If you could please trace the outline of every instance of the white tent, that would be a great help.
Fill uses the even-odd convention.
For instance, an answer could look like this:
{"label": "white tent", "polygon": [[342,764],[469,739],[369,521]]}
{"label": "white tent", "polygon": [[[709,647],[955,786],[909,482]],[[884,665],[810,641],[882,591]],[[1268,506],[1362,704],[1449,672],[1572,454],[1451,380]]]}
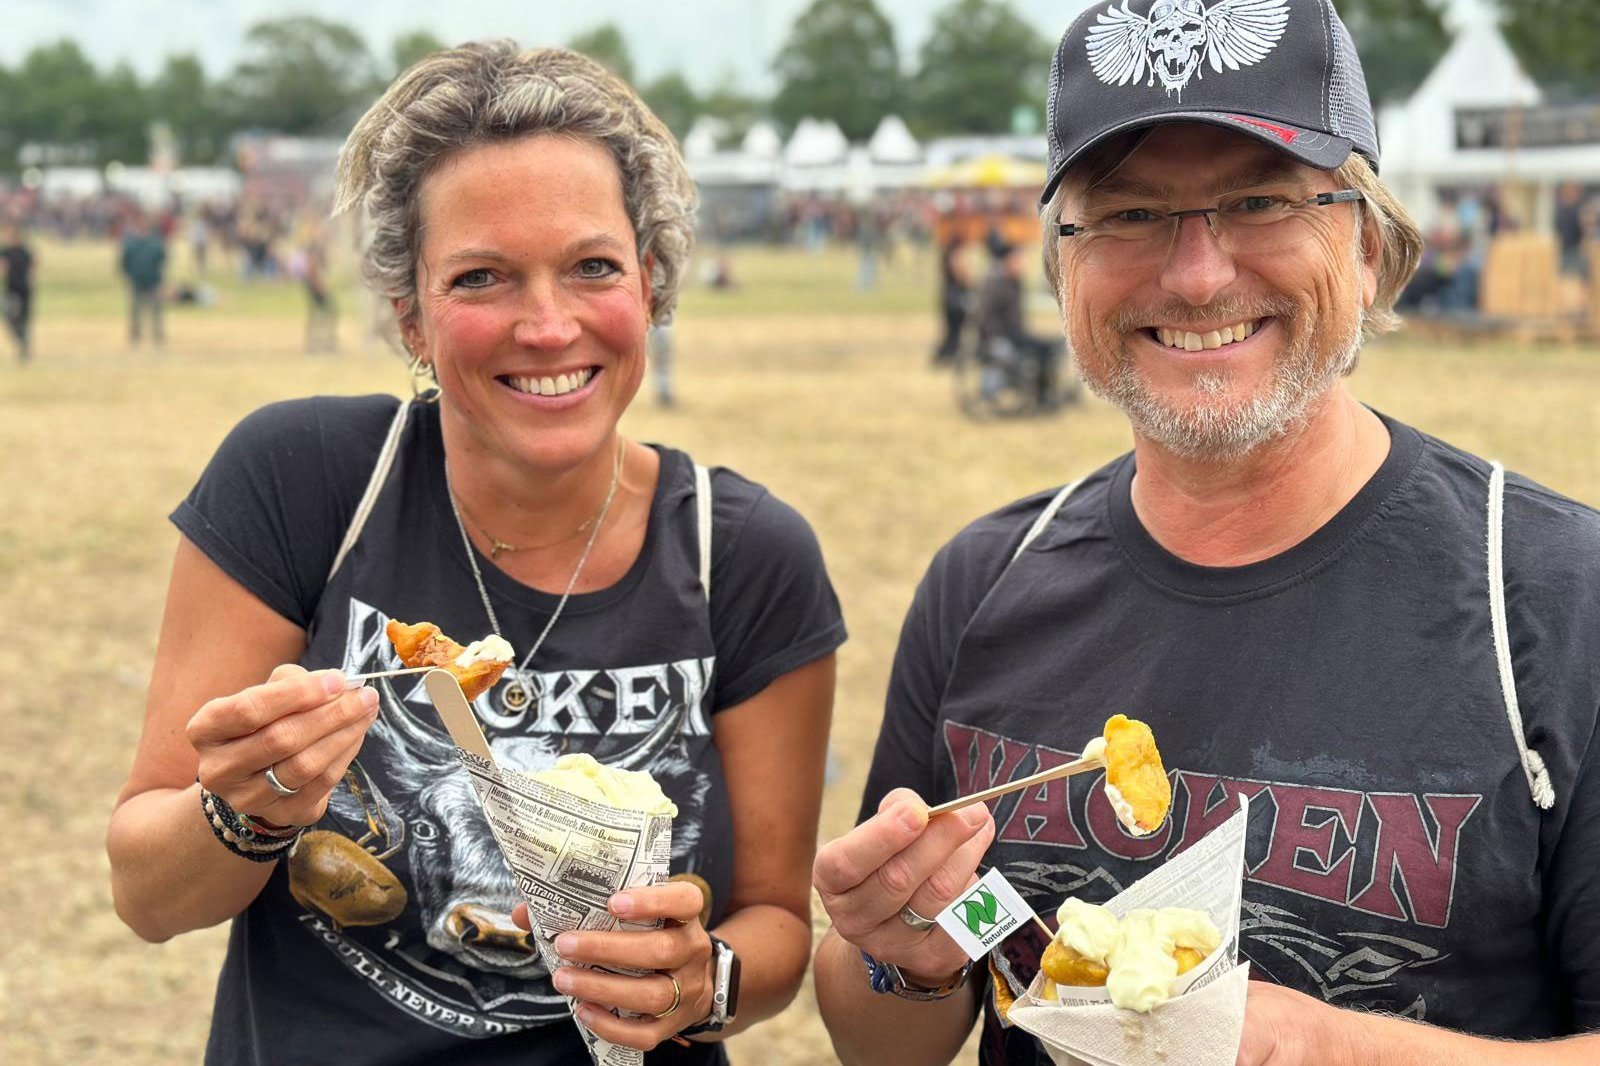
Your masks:
{"label": "white tent", "polygon": [[1462,0],[1450,12],[1457,33],[1449,49],[1406,103],[1383,108],[1378,115],[1384,179],[1426,226],[1437,212],[1436,190],[1449,186],[1484,185],[1510,181],[1534,184],[1539,190],[1533,223],[1550,218],[1553,185],[1566,180],[1594,181],[1600,174],[1600,145],[1573,145],[1558,147],[1462,147],[1460,127],[1471,122],[1461,112],[1539,107],[1544,95],[1522,69],[1500,31],[1493,11],[1479,2]]}
{"label": "white tent", "polygon": [[765,160],[775,160],[782,154],[783,142],[775,127],[766,121],[757,121],[750,127],[741,143],[741,151],[748,157]]}
{"label": "white tent", "polygon": [[807,117],[801,119],[783,151],[784,162],[790,167],[822,167],[844,164],[850,144],[836,123],[831,120],[818,120]]}
{"label": "white tent", "polygon": [[921,147],[902,119],[896,115],[887,115],[879,123],[867,146],[870,157],[874,163],[893,165],[913,165],[921,163],[923,156]]}
{"label": "white tent", "polygon": [[727,135],[727,124],[721,119],[708,115],[702,115],[696,118],[689,132],[683,140],[683,153],[686,160],[692,165],[695,161],[709,158],[717,154],[719,141]]}

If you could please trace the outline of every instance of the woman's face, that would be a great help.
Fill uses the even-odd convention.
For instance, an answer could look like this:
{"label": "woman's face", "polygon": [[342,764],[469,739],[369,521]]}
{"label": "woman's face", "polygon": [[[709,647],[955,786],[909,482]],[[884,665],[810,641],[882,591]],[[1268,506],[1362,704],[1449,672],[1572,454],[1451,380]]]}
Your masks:
{"label": "woman's face", "polygon": [[450,442],[479,456],[552,472],[572,469],[604,447],[643,377],[650,298],[649,278],[637,255],[635,233],[624,207],[619,170],[608,151],[594,141],[544,134],[465,150],[428,175],[419,189],[420,246],[417,273],[417,314],[405,334],[413,352],[432,364],[454,432]]}

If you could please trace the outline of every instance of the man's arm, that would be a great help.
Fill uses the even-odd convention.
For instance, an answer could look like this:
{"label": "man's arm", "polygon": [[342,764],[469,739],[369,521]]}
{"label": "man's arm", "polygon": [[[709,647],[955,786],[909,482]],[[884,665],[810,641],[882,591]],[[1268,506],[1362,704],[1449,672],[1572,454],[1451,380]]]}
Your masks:
{"label": "man's arm", "polygon": [[1405,1019],[1336,1008],[1303,993],[1270,983],[1251,981],[1244,1030],[1237,1066],[1590,1066],[1600,1060],[1600,1032],[1549,1041],[1506,1041],[1472,1036]]}
{"label": "man's arm", "polygon": [[978,1013],[977,992],[982,983],[974,980],[949,998],[931,1002],[912,1002],[893,995],[874,993],[869,984],[866,968],[859,950],[830,929],[817,949],[815,960],[815,984],[819,1009],[830,1034],[836,1055],[844,1066],[876,1066],[891,1062],[908,1066],[945,1066],[958,1054],[973,1026]]}

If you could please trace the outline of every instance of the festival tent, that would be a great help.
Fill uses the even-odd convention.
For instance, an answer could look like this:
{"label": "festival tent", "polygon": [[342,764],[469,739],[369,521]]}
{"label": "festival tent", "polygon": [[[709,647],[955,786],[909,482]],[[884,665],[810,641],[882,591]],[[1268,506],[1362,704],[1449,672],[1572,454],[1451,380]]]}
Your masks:
{"label": "festival tent", "polygon": [[[1449,49],[1406,103],[1381,108],[1378,118],[1384,180],[1426,227],[1438,217],[1440,190],[1498,185],[1523,201],[1524,222],[1545,229],[1553,215],[1554,187],[1565,181],[1594,182],[1600,175],[1600,143],[1550,143],[1537,140],[1534,129],[1555,114],[1545,103],[1543,93],[1521,67],[1502,34],[1493,11],[1479,3],[1460,3],[1451,11],[1457,32]],[[1586,124],[1592,128],[1600,125],[1591,117]]]}

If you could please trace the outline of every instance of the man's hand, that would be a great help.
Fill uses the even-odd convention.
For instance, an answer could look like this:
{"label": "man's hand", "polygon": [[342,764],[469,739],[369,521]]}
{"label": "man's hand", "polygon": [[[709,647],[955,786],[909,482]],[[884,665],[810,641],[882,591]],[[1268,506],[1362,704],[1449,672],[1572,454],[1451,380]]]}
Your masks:
{"label": "man's hand", "polygon": [[1329,1013],[1337,1013],[1337,1009],[1308,995],[1279,985],[1251,979],[1248,983],[1248,994],[1244,1026],[1236,1066],[1307,1066],[1311,1063],[1333,1061],[1331,1048],[1327,1054],[1307,1055],[1307,1049],[1314,1047],[1313,1033]]}
{"label": "man's hand", "polygon": [[994,822],[987,808],[979,803],[929,821],[926,804],[912,791],[898,788],[884,797],[876,814],[840,838],[819,849],[814,868],[814,884],[839,936],[883,962],[895,963],[908,978],[934,988],[966,964],[966,954],[940,929],[915,930],[898,917],[904,906],[929,919],[941,911],[975,880],[975,871],[994,835]]}

